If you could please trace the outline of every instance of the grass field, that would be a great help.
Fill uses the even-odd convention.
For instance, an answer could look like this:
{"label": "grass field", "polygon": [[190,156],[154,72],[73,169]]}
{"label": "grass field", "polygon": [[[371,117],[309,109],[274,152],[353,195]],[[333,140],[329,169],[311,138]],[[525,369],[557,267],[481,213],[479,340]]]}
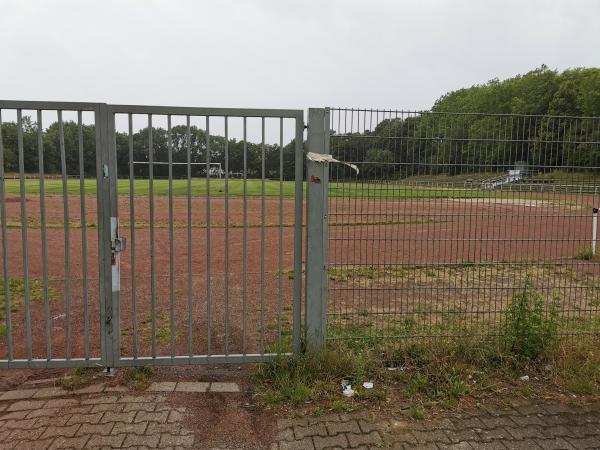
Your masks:
{"label": "grass field", "polygon": [[[423,198],[515,198],[515,192],[490,191],[475,189],[452,189],[436,187],[410,187],[395,183],[383,183],[329,182],[329,195],[333,197],[368,198],[396,198],[400,199]],[[46,179],[45,184],[45,193],[52,195],[62,195],[63,191],[62,179]],[[192,196],[204,196],[207,192],[207,184],[205,179],[194,178],[192,182]],[[153,184],[154,194],[158,196],[166,196],[169,192],[169,184],[167,179],[155,179]],[[244,184],[242,179],[230,179],[229,184],[229,195],[234,196],[242,196],[244,191]],[[260,196],[262,192],[262,182],[258,179],[248,179],[247,184],[247,192],[249,196]],[[210,195],[223,196],[225,192],[225,180],[210,179]],[[264,186],[265,196],[279,196],[280,190],[280,182],[275,180],[266,180]],[[148,195],[150,185],[148,179],[136,179],[134,183],[134,195]],[[187,179],[174,179],[173,184],[173,196],[187,196]],[[16,195],[20,192],[19,179],[6,179],[5,184],[6,193]],[[27,194],[38,194],[40,187],[39,179],[28,179],[25,183],[25,190]],[[68,195],[78,195],[80,191],[80,181],[76,179],[68,179],[67,184]],[[129,195],[131,182],[127,179],[118,179],[118,195]],[[294,197],[295,181],[283,181],[283,197]],[[85,194],[96,195],[96,179],[86,179],[84,184]],[[532,192],[518,196],[524,199],[535,199],[542,197]]]}

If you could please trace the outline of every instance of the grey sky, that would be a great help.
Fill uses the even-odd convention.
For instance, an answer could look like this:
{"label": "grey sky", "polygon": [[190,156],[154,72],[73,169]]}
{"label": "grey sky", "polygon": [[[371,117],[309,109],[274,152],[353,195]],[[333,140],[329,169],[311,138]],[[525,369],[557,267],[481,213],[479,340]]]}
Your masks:
{"label": "grey sky", "polygon": [[311,106],[362,106],[428,109],[437,97],[449,90],[525,72],[544,63],[558,69],[581,66],[600,66],[600,2],[592,0],[404,1],[333,1],[249,0],[191,1],[177,0],[66,1],[0,0],[0,40],[1,44],[0,99],[59,100],[200,106],[305,108]]}

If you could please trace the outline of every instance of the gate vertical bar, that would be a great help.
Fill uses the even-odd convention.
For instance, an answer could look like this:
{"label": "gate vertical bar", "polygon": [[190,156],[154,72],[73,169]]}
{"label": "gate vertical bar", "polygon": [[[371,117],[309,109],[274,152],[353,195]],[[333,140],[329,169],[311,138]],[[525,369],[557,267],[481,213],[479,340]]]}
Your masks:
{"label": "gate vertical bar", "polygon": [[96,152],[97,198],[98,232],[98,255],[100,302],[100,324],[102,365],[107,366],[113,363],[107,343],[108,331],[110,324],[108,317],[112,317],[112,297],[110,287],[111,283],[110,252],[110,217],[107,213],[109,188],[107,154],[108,129],[107,122],[107,108],[106,104],[101,104],[95,112]]}
{"label": "gate vertical bar", "polygon": [[[326,335],[327,292],[327,252],[328,248],[327,207],[329,164],[307,160],[307,252],[306,275],[306,342],[308,351],[318,351],[324,346]],[[308,150],[314,153],[327,154],[329,150],[329,110],[312,108],[309,111],[308,138]]]}
{"label": "gate vertical bar", "polygon": [[301,316],[302,294],[302,255],[303,213],[304,169],[303,139],[304,131],[304,119],[303,114],[301,111],[295,122],[295,219],[294,242],[294,292],[293,321],[293,348],[295,353],[301,352]]}

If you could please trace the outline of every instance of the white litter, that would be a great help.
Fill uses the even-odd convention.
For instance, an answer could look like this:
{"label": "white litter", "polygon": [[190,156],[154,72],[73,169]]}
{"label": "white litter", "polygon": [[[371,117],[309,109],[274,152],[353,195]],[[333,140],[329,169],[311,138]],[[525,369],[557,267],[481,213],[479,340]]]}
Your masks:
{"label": "white litter", "polygon": [[362,386],[366,389],[372,389],[374,386],[373,382],[369,382],[368,381],[364,382]]}
{"label": "white litter", "polygon": [[525,382],[529,381],[529,376],[527,375],[523,375],[525,376],[521,376],[520,379],[520,380]]}
{"label": "white litter", "polygon": [[349,397],[353,397],[355,393],[356,392],[352,389],[351,385],[347,385],[342,392],[344,396]]}
{"label": "white litter", "polygon": [[326,162],[331,163],[340,163],[348,166],[355,170],[358,176],[359,172],[358,167],[354,164],[349,163],[337,160],[332,155],[328,154],[322,154],[311,152],[307,152],[307,159],[312,161],[324,163]]}

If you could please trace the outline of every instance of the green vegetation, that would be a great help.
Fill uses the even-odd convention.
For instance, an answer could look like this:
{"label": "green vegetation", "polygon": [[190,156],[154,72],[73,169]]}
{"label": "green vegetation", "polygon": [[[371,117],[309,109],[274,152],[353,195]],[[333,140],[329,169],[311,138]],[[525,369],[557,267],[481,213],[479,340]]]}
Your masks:
{"label": "green vegetation", "polygon": [[[403,185],[396,182],[380,183],[329,182],[329,196],[333,197],[377,199],[381,198],[392,199],[469,199],[473,198],[482,199],[511,199],[515,196],[514,192],[459,188],[447,188],[431,186],[424,186],[420,187]],[[62,179],[49,179],[44,181],[46,195],[63,195]],[[207,196],[207,184],[205,179],[193,178],[192,183],[192,197]],[[262,196],[262,183],[260,179],[248,179],[247,184],[247,196]],[[225,181],[211,178],[209,184],[211,196],[220,197],[224,196]],[[145,179],[135,179],[134,184],[134,195],[145,196],[149,195],[149,181]],[[230,179],[229,184],[229,196],[243,196],[244,188],[242,179]],[[158,179],[153,182],[153,191],[155,196],[168,196],[168,180]],[[187,196],[187,179],[174,179],[173,184],[173,196]],[[279,196],[280,189],[279,181],[271,180],[265,180],[265,196]],[[19,179],[5,179],[5,190],[7,195],[20,195]],[[38,179],[27,179],[25,183],[25,194],[39,195],[40,184]],[[76,179],[67,179],[67,195],[80,195],[80,181]],[[130,181],[126,179],[118,179],[118,196],[129,196],[130,190]],[[294,181],[283,181],[283,197],[293,198],[295,186]],[[84,183],[84,190],[87,195],[96,195],[96,180],[87,178]],[[544,195],[535,192],[519,195],[519,199],[544,199]]]}
{"label": "green vegetation", "polygon": [[154,371],[151,367],[143,366],[139,366],[141,367],[130,368],[126,370],[124,377],[124,381],[127,386],[131,389],[140,391],[144,390],[148,387],[150,383],[150,379],[154,372]]}
{"label": "green vegetation", "polygon": [[594,254],[591,246],[586,246],[577,253],[574,258],[578,260],[591,260],[595,259],[596,256]]}
{"label": "green vegetation", "polygon": [[505,344],[513,354],[532,359],[538,358],[548,346],[552,346],[556,338],[559,324],[559,316],[558,299],[555,295],[554,301],[550,304],[546,315],[545,303],[541,294],[537,291],[528,276],[521,290],[516,293],[506,313],[506,323],[504,335]]}
{"label": "green vegetation", "polygon": [[94,367],[81,367],[75,369],[71,375],[60,377],[57,381],[57,385],[61,387],[66,390],[71,391],[82,388],[90,384],[95,376],[101,369]]}
{"label": "green vegetation", "polygon": [[[505,332],[496,337],[479,338],[474,330],[466,330],[465,336],[429,338],[410,338],[394,341],[363,338],[365,329],[357,329],[353,339],[353,332],[344,329],[345,339],[328,341],[327,348],[320,353],[280,358],[272,362],[260,365],[254,375],[258,383],[257,394],[259,401],[266,406],[289,404],[298,407],[309,402],[315,410],[348,411],[375,402],[381,407],[393,407],[395,398],[407,406],[401,412],[417,420],[425,418],[429,406],[454,407],[467,397],[475,399],[514,388],[515,383],[519,383],[521,395],[544,395],[548,392],[565,391],[580,395],[596,394],[600,388],[600,354],[595,350],[599,342],[597,336],[589,335],[584,339],[562,338],[558,336],[558,300],[546,311],[542,311],[541,295],[527,279],[515,295],[509,308],[504,314]],[[357,392],[353,398],[345,399],[341,393],[341,380],[347,380]],[[376,388],[369,390],[361,387],[364,380],[373,380]],[[528,385],[518,379],[526,373],[531,378]]]}

